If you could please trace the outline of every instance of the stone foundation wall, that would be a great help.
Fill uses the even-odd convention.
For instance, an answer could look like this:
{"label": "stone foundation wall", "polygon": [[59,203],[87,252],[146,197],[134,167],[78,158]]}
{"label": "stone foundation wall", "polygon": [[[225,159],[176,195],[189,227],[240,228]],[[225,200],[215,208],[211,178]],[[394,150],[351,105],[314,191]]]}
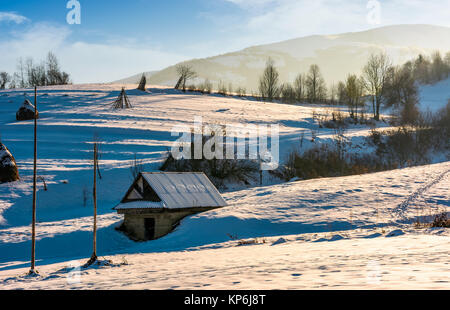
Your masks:
{"label": "stone foundation wall", "polygon": [[127,233],[134,239],[143,241],[146,240],[145,225],[145,218],[151,218],[155,219],[155,234],[154,239],[156,239],[166,235],[171,232],[178,223],[185,217],[199,212],[197,211],[192,211],[189,210],[185,211],[164,211],[156,213],[140,214],[135,214],[125,213],[124,220],[124,226]]}

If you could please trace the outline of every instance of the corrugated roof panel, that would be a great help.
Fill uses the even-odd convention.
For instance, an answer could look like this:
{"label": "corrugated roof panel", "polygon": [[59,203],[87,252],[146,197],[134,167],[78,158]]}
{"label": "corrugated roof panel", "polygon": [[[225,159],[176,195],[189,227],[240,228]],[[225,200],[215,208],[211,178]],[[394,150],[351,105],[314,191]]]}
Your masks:
{"label": "corrugated roof panel", "polygon": [[201,184],[205,187],[205,191],[204,192],[209,194],[212,200],[213,199],[217,205],[218,204],[226,203],[220,194],[215,187],[211,182],[206,176],[207,175],[196,175],[192,177],[196,177]]}
{"label": "corrugated roof panel", "polygon": [[121,203],[115,207],[113,208],[116,210],[135,209],[158,209],[163,208],[165,207],[163,203],[159,202],[154,202],[144,201],[140,200],[142,201],[137,201],[126,203]]}
{"label": "corrugated roof panel", "polygon": [[170,188],[174,190],[169,193],[173,195],[173,199],[176,200],[177,204],[185,206],[195,206],[194,202],[191,204],[188,203],[193,200],[191,196],[193,196],[192,195],[188,193],[186,188],[184,185],[183,179],[186,178],[184,174],[177,175],[173,174],[168,174],[166,175],[167,179],[167,183],[168,183],[174,186]]}
{"label": "corrugated roof panel", "polygon": [[219,207],[227,205],[218,191],[206,176],[202,173],[142,173],[145,179],[165,204],[167,208],[179,208],[202,207]]}

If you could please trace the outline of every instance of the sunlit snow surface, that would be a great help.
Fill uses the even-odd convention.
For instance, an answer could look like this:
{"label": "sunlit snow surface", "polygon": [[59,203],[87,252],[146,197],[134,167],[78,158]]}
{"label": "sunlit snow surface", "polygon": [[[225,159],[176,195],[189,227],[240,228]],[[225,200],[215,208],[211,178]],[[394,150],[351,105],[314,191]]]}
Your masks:
{"label": "sunlit snow surface", "polygon": [[[319,129],[312,119],[313,112],[321,114],[328,108],[317,106],[296,106],[264,103],[227,97],[184,94],[156,87],[145,93],[130,89],[128,94],[134,109],[113,111],[109,105],[118,95],[122,85],[78,85],[40,90],[38,98],[39,121],[38,172],[47,181],[48,191],[43,191],[43,183],[39,182],[37,219],[37,260],[41,276],[38,280],[21,277],[27,270],[30,249],[33,131],[32,122],[15,122],[15,113],[24,100],[23,90],[0,92],[0,130],[2,141],[10,150],[16,159],[22,178],[20,182],[0,185],[0,285],[1,289],[20,288],[105,288],[141,289],[198,288],[212,289],[293,288],[449,288],[449,229],[415,229],[411,223],[428,221],[437,213],[450,211],[450,165],[448,161],[431,165],[366,175],[285,183],[266,177],[265,186],[224,192],[228,207],[189,217],[171,234],[156,241],[135,243],[114,229],[123,218],[111,209],[117,204],[132,182],[129,166],[134,154],[143,159],[147,171],[156,171],[175,138],[170,133],[173,126],[181,123],[192,125],[195,116],[201,116],[208,123],[280,124],[281,160],[294,147],[299,147],[301,133],[305,131],[304,148],[312,146],[310,129],[318,130],[318,143],[326,142],[334,136],[333,130]],[[125,256],[128,265],[82,270],[80,281],[70,281],[73,274],[67,267],[86,260],[91,254],[92,223],[91,182],[91,142],[95,134],[101,142],[101,179],[99,183],[99,215],[98,253],[120,264]],[[362,126],[350,128],[347,132],[356,151],[370,151],[362,139],[371,130]],[[240,239],[254,244],[239,246]]]}
{"label": "sunlit snow surface", "polygon": [[437,112],[442,108],[449,102],[450,98],[450,78],[439,82],[433,85],[425,85],[420,88],[420,109],[424,111],[428,110],[432,112]]}

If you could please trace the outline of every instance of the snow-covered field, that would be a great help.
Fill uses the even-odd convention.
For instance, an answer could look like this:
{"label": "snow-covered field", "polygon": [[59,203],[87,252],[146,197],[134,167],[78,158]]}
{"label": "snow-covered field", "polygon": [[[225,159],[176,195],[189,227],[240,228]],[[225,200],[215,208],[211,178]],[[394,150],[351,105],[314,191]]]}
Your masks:
{"label": "snow-covered field", "polygon": [[[151,242],[135,243],[114,229],[122,218],[111,210],[122,197],[132,181],[129,165],[134,156],[144,159],[146,171],[156,170],[174,139],[170,133],[173,126],[182,123],[193,125],[194,116],[201,116],[208,123],[280,124],[280,156],[282,161],[291,149],[298,146],[301,133],[305,133],[305,148],[310,145],[311,129],[317,130],[318,140],[326,141],[334,135],[333,130],[318,129],[312,118],[313,112],[322,113],[327,107],[271,104],[227,97],[184,94],[162,88],[153,88],[147,93],[134,90],[127,91],[134,109],[111,111],[110,104],[120,92],[121,85],[77,85],[41,89],[38,96],[39,121],[38,174],[45,177],[49,189],[43,192],[43,183],[38,184],[37,266],[41,274],[39,278],[23,277],[27,270],[30,248],[32,149],[32,122],[15,122],[15,113],[23,101],[23,90],[0,92],[0,130],[2,141],[16,157],[22,181],[0,185],[0,289],[102,288],[143,289],[198,288],[214,289],[341,288],[450,288],[449,241],[448,229],[415,229],[412,223],[429,221],[435,213],[448,212],[450,208],[450,162],[367,175],[284,183],[266,177],[265,186],[224,192],[229,207],[188,217],[171,235]],[[94,134],[101,140],[101,166],[102,178],[99,182],[99,215],[98,254],[115,262],[113,266],[78,271],[70,267],[84,261],[91,253],[92,206],[91,201],[91,144]],[[363,138],[371,129],[361,126],[350,128],[347,133],[356,148],[364,148]],[[239,245],[244,239],[248,245]]]}
{"label": "snow-covered field", "polygon": [[433,85],[427,85],[421,87],[420,98],[420,108],[424,111],[429,110],[435,112],[444,107],[450,99],[450,78],[439,82]]}

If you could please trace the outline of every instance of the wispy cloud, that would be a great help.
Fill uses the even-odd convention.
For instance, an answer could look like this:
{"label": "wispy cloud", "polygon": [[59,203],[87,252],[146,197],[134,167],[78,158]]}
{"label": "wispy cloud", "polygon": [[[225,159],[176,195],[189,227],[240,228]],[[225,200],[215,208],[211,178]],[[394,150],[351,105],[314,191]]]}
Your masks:
{"label": "wispy cloud", "polygon": [[450,26],[450,0],[431,1],[425,0],[379,0],[381,11],[380,25],[370,25],[367,20],[370,9],[367,5],[370,0],[317,0],[313,1],[307,0],[224,0],[234,4],[246,12],[246,16],[241,24],[236,27],[240,27],[239,33],[249,38],[261,40],[265,42],[314,34],[334,34],[344,32],[363,30],[378,26],[397,24],[432,24],[446,26]]}
{"label": "wispy cloud", "polygon": [[0,12],[0,22],[13,22],[17,24],[21,24],[27,21],[29,21],[29,19],[24,16],[21,15],[14,12]]}
{"label": "wispy cloud", "polygon": [[8,37],[0,38],[0,69],[13,73],[16,69],[16,64],[19,57],[33,57],[37,62],[43,59],[50,50],[57,55],[64,70],[70,73],[75,83],[108,82],[116,80],[152,69],[161,69],[179,61],[186,60],[186,57],[173,53],[162,51],[155,47],[144,44],[134,44],[131,40],[126,43],[113,41],[93,44],[82,41],[74,41],[71,37],[72,32],[70,26],[45,23],[36,23],[19,32],[14,32]]}

